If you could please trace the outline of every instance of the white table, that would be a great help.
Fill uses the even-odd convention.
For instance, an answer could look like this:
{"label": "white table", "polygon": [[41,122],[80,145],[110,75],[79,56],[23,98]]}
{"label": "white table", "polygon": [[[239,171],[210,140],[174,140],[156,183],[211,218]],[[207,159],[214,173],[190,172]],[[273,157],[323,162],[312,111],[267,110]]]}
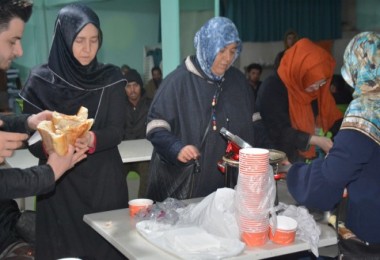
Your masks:
{"label": "white table", "polygon": [[146,161],[150,161],[153,150],[153,147],[151,143],[151,142],[146,139],[138,139],[136,140],[132,140],[124,141],[120,144],[118,146],[119,151],[123,162],[126,163],[133,162]]}
{"label": "white table", "polygon": [[14,151],[12,157],[6,158],[6,163],[9,168],[19,168],[23,169],[38,165],[38,158],[34,156],[30,153],[28,149],[22,149]]}
{"label": "white table", "polygon": [[[129,209],[119,209],[121,210],[116,210],[98,213],[90,214],[84,216],[84,221],[94,229],[110,243],[116,247],[122,254],[130,259],[142,259],[146,260],[150,259],[154,260],[159,259],[178,259],[178,258],[164,251],[150,243],[138,233],[135,227],[136,222],[129,217]],[[248,248],[240,255],[230,258],[231,259],[260,259],[283,255],[303,251],[311,249],[308,244],[302,241],[296,239],[296,241],[292,244],[284,246],[275,244],[270,241],[265,244],[264,246]],[[319,242],[319,247],[323,247],[333,245],[337,243],[336,233],[332,228],[324,224],[317,224],[320,226],[322,231]]]}

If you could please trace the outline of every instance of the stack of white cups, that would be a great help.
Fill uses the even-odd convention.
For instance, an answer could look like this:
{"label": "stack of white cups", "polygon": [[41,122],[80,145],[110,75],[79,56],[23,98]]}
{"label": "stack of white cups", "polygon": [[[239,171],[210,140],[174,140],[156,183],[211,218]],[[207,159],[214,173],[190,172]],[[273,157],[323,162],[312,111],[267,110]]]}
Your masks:
{"label": "stack of white cups", "polygon": [[245,148],[239,150],[239,172],[235,196],[235,200],[237,219],[239,226],[242,240],[249,246],[257,246],[265,244],[268,240],[269,220],[269,211],[273,208],[276,191],[273,176],[273,172],[272,168],[269,164],[269,150],[257,148]]}

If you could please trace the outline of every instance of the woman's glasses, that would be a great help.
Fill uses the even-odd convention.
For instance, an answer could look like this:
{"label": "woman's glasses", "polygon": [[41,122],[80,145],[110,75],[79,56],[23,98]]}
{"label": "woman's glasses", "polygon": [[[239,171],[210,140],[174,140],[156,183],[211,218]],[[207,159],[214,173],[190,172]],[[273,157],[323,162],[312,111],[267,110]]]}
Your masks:
{"label": "woman's glasses", "polygon": [[313,92],[316,91],[327,83],[327,81],[326,80],[322,80],[324,81],[317,82],[311,85],[305,89],[305,91],[311,93],[309,92]]}
{"label": "woman's glasses", "polygon": [[325,80],[316,85],[319,87],[320,88],[326,84],[328,82]]}

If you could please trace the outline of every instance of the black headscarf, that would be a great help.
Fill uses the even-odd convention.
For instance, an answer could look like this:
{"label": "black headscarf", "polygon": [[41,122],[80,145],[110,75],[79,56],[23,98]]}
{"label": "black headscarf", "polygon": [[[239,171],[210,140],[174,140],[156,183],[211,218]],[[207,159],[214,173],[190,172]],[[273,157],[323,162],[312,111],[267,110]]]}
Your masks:
{"label": "black headscarf", "polygon": [[[24,100],[30,103],[37,108],[41,109],[62,110],[62,104],[66,101],[73,101],[71,113],[76,113],[80,105],[91,96],[93,100],[92,105],[100,101],[100,90],[107,87],[115,86],[120,84],[124,86],[126,81],[121,73],[120,68],[110,64],[106,65],[98,62],[96,58],[89,64],[84,66],[79,63],[74,56],[72,50],[73,42],[80,31],[89,23],[93,24],[99,31],[99,48],[101,47],[102,41],[102,34],[99,19],[95,12],[85,5],[76,3],[65,6],[61,9],[56,20],[53,40],[47,64],[34,68],[20,95]],[[45,104],[43,108],[36,104],[34,100],[38,100]]]}

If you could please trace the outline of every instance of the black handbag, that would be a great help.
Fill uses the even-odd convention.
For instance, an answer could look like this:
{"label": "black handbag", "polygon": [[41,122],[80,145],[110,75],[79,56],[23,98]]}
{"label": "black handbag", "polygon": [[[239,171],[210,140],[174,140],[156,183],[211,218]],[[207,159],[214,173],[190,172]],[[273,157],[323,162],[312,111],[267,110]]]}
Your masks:
{"label": "black handbag", "polygon": [[156,201],[162,201],[169,197],[174,198],[181,200],[191,198],[193,191],[195,179],[195,174],[200,173],[200,166],[196,159],[187,164],[181,165],[175,165],[168,162],[162,159],[157,152],[154,152],[152,156],[153,160],[151,165],[153,174],[151,174],[150,179],[150,184],[148,188],[148,192],[147,197],[152,199]]}
{"label": "black handbag", "polygon": [[[187,164],[177,165],[165,161],[155,150],[152,155],[151,166],[151,173],[149,177],[149,182],[147,192],[147,197],[157,201],[162,201],[169,197],[181,200],[192,198],[195,182],[195,175],[200,173],[201,168],[198,160],[193,160]],[[201,141],[200,150],[202,150],[209,129],[210,123],[209,123],[205,131]]]}

